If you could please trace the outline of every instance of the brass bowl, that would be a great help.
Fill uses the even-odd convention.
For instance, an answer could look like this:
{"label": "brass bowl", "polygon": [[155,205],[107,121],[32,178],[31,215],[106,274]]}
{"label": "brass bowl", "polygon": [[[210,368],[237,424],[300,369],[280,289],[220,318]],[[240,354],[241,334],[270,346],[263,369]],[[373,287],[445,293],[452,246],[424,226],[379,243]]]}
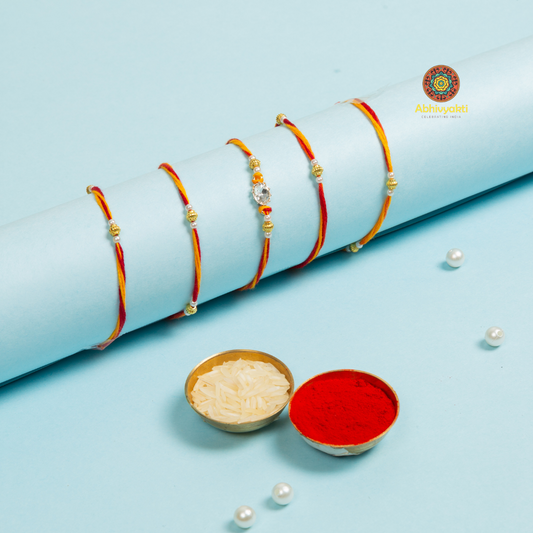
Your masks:
{"label": "brass bowl", "polygon": [[[377,376],[366,372],[350,369],[343,369],[326,372],[313,377],[301,384],[292,396],[289,405],[289,417],[293,425],[305,442],[314,448],[330,455],[337,456],[359,455],[372,448],[382,440],[395,423],[399,415],[399,400],[397,395],[393,388],[386,382]],[[291,406],[293,398],[298,394],[298,390],[313,380],[319,380],[326,375],[341,372],[352,372],[355,378],[361,378],[373,385],[381,389],[391,400],[396,409],[396,415],[391,423],[385,431],[373,438],[363,443],[355,444],[351,443],[347,443],[340,445],[333,445],[321,442],[310,438],[303,434],[294,423],[291,416]]]}
{"label": "brass bowl", "polygon": [[[268,425],[277,419],[287,404],[294,390],[294,380],[292,374],[287,366],[281,361],[275,357],[266,353],[253,350],[240,349],[238,350],[228,350],[211,356],[204,360],[194,367],[188,376],[185,385],[185,395],[189,404],[196,413],[207,423],[217,428],[228,432],[241,433],[254,431]],[[225,423],[212,419],[200,412],[193,404],[191,393],[197,381],[198,377],[210,371],[216,366],[228,361],[235,361],[241,359],[270,363],[278,369],[285,377],[290,384],[288,400],[274,413],[260,420],[238,424],[237,422]]]}

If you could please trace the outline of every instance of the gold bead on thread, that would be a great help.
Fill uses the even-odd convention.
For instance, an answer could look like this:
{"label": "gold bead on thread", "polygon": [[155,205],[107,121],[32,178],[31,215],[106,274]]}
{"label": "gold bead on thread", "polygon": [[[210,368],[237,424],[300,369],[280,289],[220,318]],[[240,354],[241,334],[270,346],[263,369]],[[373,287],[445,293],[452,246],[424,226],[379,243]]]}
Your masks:
{"label": "gold bead on thread", "polygon": [[282,125],[283,123],[283,119],[287,118],[285,117],[287,116],[281,113],[276,116],[276,122],[278,125]]}
{"label": "gold bead on thread", "polygon": [[249,160],[249,168],[253,170],[255,167],[259,167],[260,165],[260,160],[256,159],[258,158],[254,158]]}
{"label": "gold bead on thread", "polygon": [[263,224],[262,228],[264,232],[271,232],[274,227],[274,226],[273,222],[269,221],[265,221]]}
{"label": "gold bead on thread", "polygon": [[359,248],[357,247],[355,241],[353,244],[352,242],[349,246],[351,252],[355,253],[359,251]]}
{"label": "gold bead on thread", "polygon": [[109,228],[109,233],[113,236],[115,237],[119,235],[121,231],[120,227],[117,224],[113,223]]}
{"label": "gold bead on thread", "polygon": [[88,186],[87,186],[86,190],[87,194],[91,194],[92,193],[92,189],[93,187],[94,186],[90,185]]}
{"label": "gold bead on thread", "polygon": [[386,183],[388,189],[393,190],[397,187],[398,184],[394,177],[390,177]]}
{"label": "gold bead on thread", "polygon": [[187,304],[185,309],[186,313],[186,314],[191,315],[195,314],[197,311],[197,307],[195,306],[194,308],[190,303],[188,304]]}
{"label": "gold bead on thread", "polygon": [[315,177],[319,177],[322,176],[323,170],[324,170],[322,166],[318,164],[317,164],[313,166],[312,171],[312,172]]}
{"label": "gold bead on thread", "polygon": [[197,220],[198,216],[198,214],[192,209],[188,211],[186,217],[189,222],[194,222]]}

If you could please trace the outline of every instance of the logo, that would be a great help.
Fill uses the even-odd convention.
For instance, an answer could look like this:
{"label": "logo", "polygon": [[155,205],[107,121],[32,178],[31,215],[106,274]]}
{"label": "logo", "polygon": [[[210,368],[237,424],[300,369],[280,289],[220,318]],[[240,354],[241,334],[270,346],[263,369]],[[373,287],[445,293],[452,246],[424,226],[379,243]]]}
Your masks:
{"label": "logo", "polygon": [[426,95],[432,100],[438,102],[445,102],[454,98],[458,93],[460,86],[460,80],[456,71],[450,67],[443,65],[437,65],[427,71],[423,78],[423,88]]}

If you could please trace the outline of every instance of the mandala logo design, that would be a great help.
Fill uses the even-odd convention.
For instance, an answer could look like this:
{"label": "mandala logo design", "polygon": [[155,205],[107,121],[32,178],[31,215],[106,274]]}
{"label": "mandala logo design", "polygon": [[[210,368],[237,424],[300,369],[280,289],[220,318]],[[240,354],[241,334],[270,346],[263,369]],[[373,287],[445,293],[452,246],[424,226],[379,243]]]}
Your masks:
{"label": "mandala logo design", "polygon": [[432,100],[438,102],[445,102],[454,98],[458,93],[460,86],[460,80],[456,71],[450,67],[443,65],[437,65],[427,71],[423,78],[423,89],[427,96]]}

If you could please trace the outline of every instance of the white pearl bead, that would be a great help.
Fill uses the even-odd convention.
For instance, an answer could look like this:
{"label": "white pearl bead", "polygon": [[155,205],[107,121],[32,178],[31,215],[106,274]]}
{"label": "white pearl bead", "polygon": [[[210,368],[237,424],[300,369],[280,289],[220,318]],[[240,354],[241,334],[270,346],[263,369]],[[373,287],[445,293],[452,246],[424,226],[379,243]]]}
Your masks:
{"label": "white pearl bead", "polygon": [[287,483],[282,482],[277,484],[276,484],[272,490],[272,497],[275,502],[280,505],[285,505],[289,504],[292,500],[294,496],[294,492],[291,486]]}
{"label": "white pearl bead", "polygon": [[193,206],[191,204],[187,204],[185,207],[186,210],[188,211],[193,209]]}
{"label": "white pearl bead", "polygon": [[243,505],[236,509],[234,516],[234,523],[241,528],[246,529],[251,527],[255,523],[256,519],[256,513],[251,507]]}
{"label": "white pearl bead", "polygon": [[258,166],[256,167],[254,167],[253,170],[254,173],[262,171],[260,170],[262,169]]}
{"label": "white pearl bead", "polygon": [[265,238],[271,238],[272,233],[270,232],[265,232],[265,235],[264,233]]}
{"label": "white pearl bead", "polygon": [[505,340],[505,332],[500,328],[495,326],[488,329],[485,334],[485,339],[487,343],[491,346],[496,347],[500,346]]}
{"label": "white pearl bead", "polygon": [[196,229],[197,227],[197,222],[195,221],[193,222],[191,222],[190,225],[192,229]]}
{"label": "white pearl bead", "polygon": [[190,303],[191,307],[196,307],[197,305],[197,301],[195,301],[191,300]]}
{"label": "white pearl bead", "polygon": [[388,172],[388,177],[390,178],[394,178],[394,172]]}
{"label": "white pearl bead", "polygon": [[264,218],[265,221],[270,221],[271,219],[271,215],[265,215]]}
{"label": "white pearl bead", "polygon": [[447,264],[451,267],[456,268],[461,267],[464,262],[465,258],[463,252],[459,249],[452,249],[447,252],[446,259]]}
{"label": "white pearl bead", "polygon": [[249,156],[249,160],[252,161],[250,160],[256,159],[255,154],[254,156],[253,154]]}
{"label": "white pearl bead", "polygon": [[388,189],[387,191],[387,195],[392,196],[394,194],[394,190]]}
{"label": "white pearl bead", "polygon": [[312,159],[310,163],[312,167],[313,166],[318,165],[318,160],[316,159]]}
{"label": "white pearl bead", "polygon": [[115,243],[119,243],[120,241],[120,236],[116,235],[118,236],[114,236],[113,239]]}
{"label": "white pearl bead", "polygon": [[323,177],[321,176],[317,176],[316,178],[316,182],[318,183],[322,183],[323,179]]}
{"label": "white pearl bead", "polygon": [[361,249],[363,246],[358,240],[355,244],[358,249]]}
{"label": "white pearl bead", "polygon": [[111,225],[115,224],[115,223],[114,219],[110,219],[109,221],[108,219],[108,223],[111,227]]}

